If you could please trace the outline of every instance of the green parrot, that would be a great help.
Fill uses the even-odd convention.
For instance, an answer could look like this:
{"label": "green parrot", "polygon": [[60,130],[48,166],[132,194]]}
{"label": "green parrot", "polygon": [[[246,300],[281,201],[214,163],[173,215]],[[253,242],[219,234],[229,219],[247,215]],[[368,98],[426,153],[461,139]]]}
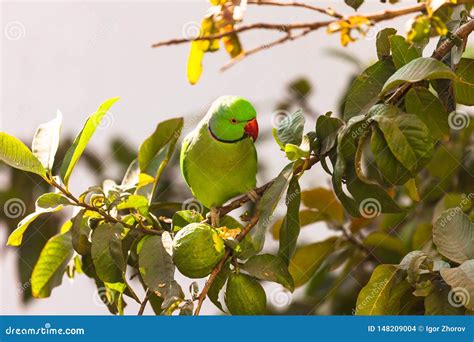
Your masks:
{"label": "green parrot", "polygon": [[257,164],[257,155],[254,143],[258,135],[258,124],[256,118],[256,111],[249,101],[241,97],[233,96],[222,96],[213,102],[208,112],[195,129],[186,136],[182,143],[180,159],[180,165],[182,174],[193,195],[205,206],[211,210],[211,221],[213,225],[218,225],[218,216],[216,212],[216,207],[220,206],[231,198],[244,193],[251,193],[256,184]]}

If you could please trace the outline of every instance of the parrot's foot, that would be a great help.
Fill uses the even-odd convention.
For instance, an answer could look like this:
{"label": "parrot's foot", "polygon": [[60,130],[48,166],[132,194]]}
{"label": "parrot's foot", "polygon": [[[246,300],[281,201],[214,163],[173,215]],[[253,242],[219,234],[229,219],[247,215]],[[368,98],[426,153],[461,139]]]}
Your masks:
{"label": "parrot's foot", "polygon": [[211,225],[216,228],[217,227],[219,227],[219,219],[220,217],[218,208],[214,207],[211,207],[208,216],[209,216],[211,221]]}
{"label": "parrot's foot", "polygon": [[254,203],[256,203],[259,199],[260,197],[255,190],[254,191],[253,189],[248,192],[247,193],[247,197]]}

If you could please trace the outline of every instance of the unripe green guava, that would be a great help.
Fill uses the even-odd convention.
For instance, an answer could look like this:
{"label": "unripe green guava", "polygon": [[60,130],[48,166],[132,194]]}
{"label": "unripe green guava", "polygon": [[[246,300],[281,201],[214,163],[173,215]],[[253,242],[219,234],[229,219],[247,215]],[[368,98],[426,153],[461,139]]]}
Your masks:
{"label": "unripe green guava", "polygon": [[217,231],[207,224],[199,223],[192,223],[179,230],[173,241],[173,259],[176,266],[182,274],[190,278],[202,278],[210,274],[215,265],[223,258],[225,249],[224,242],[219,236]]}
{"label": "unripe green guava", "polygon": [[234,315],[262,315],[266,313],[267,298],[264,289],[255,278],[245,274],[231,274],[228,279],[225,294],[225,302],[230,313]]}

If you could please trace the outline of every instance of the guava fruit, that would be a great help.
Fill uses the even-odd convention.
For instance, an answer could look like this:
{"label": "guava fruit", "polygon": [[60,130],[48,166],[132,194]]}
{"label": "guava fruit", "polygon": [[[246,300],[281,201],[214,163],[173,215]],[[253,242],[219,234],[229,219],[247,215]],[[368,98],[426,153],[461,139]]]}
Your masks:
{"label": "guava fruit", "polygon": [[263,288],[255,278],[245,274],[236,274],[234,273],[229,276],[225,293],[225,302],[230,313],[234,315],[262,315],[266,313],[266,308],[267,300],[265,292]]}
{"label": "guava fruit", "polygon": [[223,258],[225,250],[224,241],[219,236],[217,231],[207,224],[199,223],[191,223],[180,230],[175,236],[173,243],[173,261],[180,272],[184,275],[190,278],[202,278],[210,274],[215,265]]}

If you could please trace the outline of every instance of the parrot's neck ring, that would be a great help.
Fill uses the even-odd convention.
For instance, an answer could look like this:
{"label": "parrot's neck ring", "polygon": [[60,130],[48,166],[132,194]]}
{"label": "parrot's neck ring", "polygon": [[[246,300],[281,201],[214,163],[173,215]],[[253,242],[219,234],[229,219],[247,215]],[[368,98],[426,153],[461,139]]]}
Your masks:
{"label": "parrot's neck ring", "polygon": [[235,143],[240,141],[247,137],[248,136],[244,134],[241,138],[233,140],[224,140],[217,137],[212,131],[210,127],[210,125],[208,125],[208,130],[211,136],[216,140],[220,142],[227,143]]}

